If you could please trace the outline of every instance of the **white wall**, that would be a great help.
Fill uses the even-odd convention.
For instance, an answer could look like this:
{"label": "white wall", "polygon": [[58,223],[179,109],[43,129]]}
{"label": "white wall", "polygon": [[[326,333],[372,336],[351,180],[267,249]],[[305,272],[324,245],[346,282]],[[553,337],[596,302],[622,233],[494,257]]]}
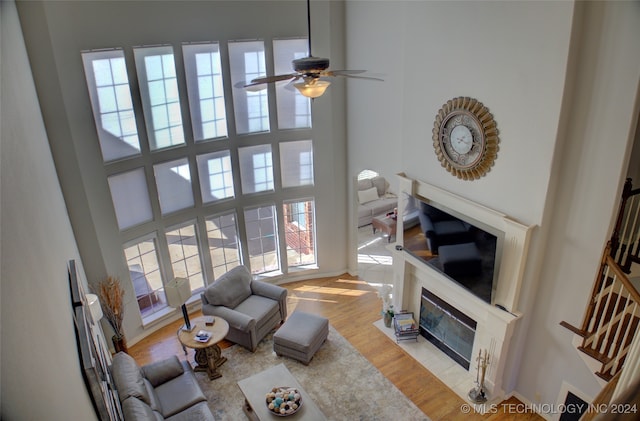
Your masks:
{"label": "white wall", "polygon": [[[640,53],[636,45],[640,35],[640,10],[636,2],[581,2],[576,14],[574,2],[504,1],[347,1],[347,62],[350,68],[360,67],[387,73],[384,87],[375,87],[361,82],[348,84],[349,175],[355,175],[361,168],[378,167],[389,173],[405,172],[409,177],[422,180],[506,214],[524,224],[536,224],[520,307],[526,312],[516,339],[520,352],[510,356],[505,383],[527,400],[555,403],[562,381],[582,386],[589,395],[597,392],[599,386],[579,357],[568,332],[558,325],[563,320],[579,324],[608,232],[627,164],[638,112],[635,104],[640,76]],[[494,166],[484,178],[473,181],[458,180],[443,169],[434,154],[432,137],[433,121],[442,104],[456,96],[470,96],[483,102],[492,112],[500,132],[500,149]],[[574,33],[574,14],[581,29]]]}
{"label": "white wall", "polygon": [[1,290],[0,318],[2,322],[1,335],[1,396],[2,408],[0,418],[10,420],[63,420],[74,419],[91,420],[96,418],[81,376],[74,332],[67,269],[68,259],[78,259],[78,253],[52,160],[36,95],[14,2],[2,1],[0,7],[2,36],[1,77],[2,100],[0,177],[1,181]]}

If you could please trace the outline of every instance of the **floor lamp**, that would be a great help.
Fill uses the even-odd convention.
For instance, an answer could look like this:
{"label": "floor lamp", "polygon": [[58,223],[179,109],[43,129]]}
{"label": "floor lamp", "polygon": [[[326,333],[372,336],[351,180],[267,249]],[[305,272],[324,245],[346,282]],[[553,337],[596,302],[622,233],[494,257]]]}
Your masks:
{"label": "floor lamp", "polygon": [[191,296],[191,289],[189,280],[185,278],[176,278],[165,285],[165,291],[167,302],[170,307],[177,308],[181,306],[185,323],[181,329],[185,331],[192,331],[193,329],[190,322],[186,306],[186,302]]}

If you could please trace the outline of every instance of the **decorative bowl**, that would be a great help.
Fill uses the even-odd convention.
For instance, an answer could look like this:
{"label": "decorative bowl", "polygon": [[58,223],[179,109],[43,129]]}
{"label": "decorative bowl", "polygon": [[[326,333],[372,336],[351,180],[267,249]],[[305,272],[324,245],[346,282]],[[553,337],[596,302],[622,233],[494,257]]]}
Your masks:
{"label": "decorative bowl", "polygon": [[281,386],[279,387],[273,387],[265,396],[265,400],[267,407],[274,415],[281,416],[287,416],[292,415],[298,411],[302,404],[302,398],[300,393],[296,388],[285,386]]}

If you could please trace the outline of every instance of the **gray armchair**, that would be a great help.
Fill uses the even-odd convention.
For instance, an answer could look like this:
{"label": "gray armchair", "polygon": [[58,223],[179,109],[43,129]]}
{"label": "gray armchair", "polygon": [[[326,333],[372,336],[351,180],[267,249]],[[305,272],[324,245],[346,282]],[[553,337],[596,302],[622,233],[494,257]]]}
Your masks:
{"label": "gray armchair", "polygon": [[288,294],[286,289],[276,285],[252,279],[252,275],[245,266],[238,266],[226,273],[205,289],[201,295],[203,315],[219,316],[229,323],[229,332],[225,339],[241,345],[253,352],[261,340],[271,331],[286,319],[287,315],[286,299]]}

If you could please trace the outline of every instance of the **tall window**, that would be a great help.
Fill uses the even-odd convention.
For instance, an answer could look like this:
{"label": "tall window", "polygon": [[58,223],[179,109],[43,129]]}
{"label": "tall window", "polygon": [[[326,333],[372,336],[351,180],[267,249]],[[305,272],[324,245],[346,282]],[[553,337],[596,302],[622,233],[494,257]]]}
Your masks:
{"label": "tall window", "polygon": [[147,47],[135,48],[134,52],[141,96],[151,151],[185,143],[183,128],[173,50],[171,46],[163,46],[159,47]]}
{"label": "tall window", "polygon": [[214,279],[216,279],[233,268],[242,264],[238,238],[238,233],[235,210],[224,214],[208,217],[206,221],[207,236]]}
{"label": "tall window", "polygon": [[[173,46],[133,47],[134,63],[127,63],[122,49],[83,52],[82,57],[102,155],[102,163],[110,191],[123,249],[143,320],[148,323],[168,312],[163,284],[175,277],[188,278],[194,293],[238,265],[247,265],[253,274],[273,275],[316,265],[314,190],[313,141],[309,140],[311,123],[310,101],[295,90],[285,89],[286,81],[275,85],[276,101],[268,99],[268,92],[274,92],[273,85],[247,90],[242,88],[245,83],[274,69],[277,74],[292,73],[291,60],[308,55],[305,39],[274,40],[267,56],[264,41],[184,43],[175,59]],[[228,116],[232,99],[234,118],[229,121]],[[191,127],[183,127],[183,117],[190,119]],[[227,46],[228,56],[221,56],[222,44]],[[146,134],[136,129],[144,122]],[[282,141],[283,129],[298,129],[286,133]],[[277,110],[277,121],[269,114]],[[186,85],[187,95],[178,90]],[[185,67],[176,68],[181,59]]]}
{"label": "tall window", "polygon": [[[256,132],[270,131],[269,120],[268,98],[266,84],[259,90],[234,89],[233,94],[237,134],[257,133]],[[266,77],[266,69],[264,49],[264,43],[260,41],[245,41],[241,42],[229,42],[228,46],[232,80],[233,86],[240,86],[258,77]]]}
{"label": "tall window", "polygon": [[227,136],[227,125],[220,52],[218,43],[205,43],[207,44],[184,45],[183,49],[191,117],[195,142]]}
{"label": "tall window", "polygon": [[287,248],[287,259],[289,267],[316,264],[315,241],[314,210],[314,200],[306,200],[304,201],[295,201],[285,202],[283,206],[283,211],[285,223],[285,233]]}
{"label": "tall window", "polygon": [[[276,82],[277,115],[278,117],[278,127],[282,129],[305,128],[311,127],[311,103],[310,99],[303,96],[295,89],[291,89],[288,81]],[[308,56],[307,39],[285,39],[273,41],[274,62],[275,74],[289,74],[293,72],[292,61],[296,59]]]}
{"label": "tall window", "polygon": [[275,206],[271,205],[257,207],[246,209],[244,212],[251,271],[253,273],[266,273],[280,270],[280,263],[278,247],[277,228],[275,214]]}
{"label": "tall window", "polygon": [[230,150],[226,150],[197,156],[197,160],[202,199],[204,203],[208,203],[223,199],[234,197],[233,176],[230,153]]}
{"label": "tall window", "polygon": [[166,307],[166,298],[164,294],[164,286],[157,255],[156,246],[155,235],[151,235],[145,238],[134,241],[131,245],[125,245],[124,251],[138,305],[142,316],[146,317]]}
{"label": "tall window", "polygon": [[133,106],[125,63],[124,54],[121,49],[104,51],[86,52],[82,54],[86,78],[101,149],[104,161],[110,161],[140,154],[140,148]]}
{"label": "tall window", "polygon": [[166,237],[169,249],[174,278],[180,277],[189,279],[192,292],[196,292],[204,287],[204,281],[198,244],[196,234],[196,225],[191,224],[170,230],[166,233]]}

